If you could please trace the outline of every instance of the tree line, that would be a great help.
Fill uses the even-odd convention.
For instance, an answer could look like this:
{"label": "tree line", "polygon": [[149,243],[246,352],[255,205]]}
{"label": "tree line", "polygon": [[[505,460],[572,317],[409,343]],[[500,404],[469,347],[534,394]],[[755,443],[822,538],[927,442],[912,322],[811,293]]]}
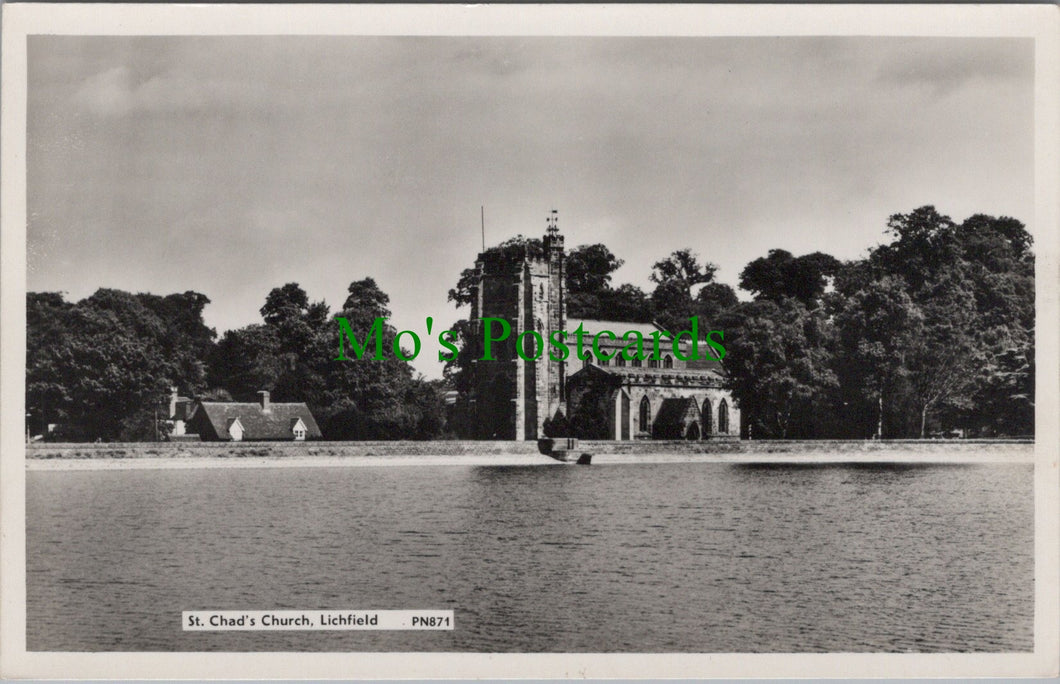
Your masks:
{"label": "tree line", "polygon": [[[426,439],[440,436],[445,428],[443,383],[416,376],[408,364],[394,358],[356,362],[335,361],[339,340],[333,316],[343,316],[363,335],[378,317],[389,318],[389,298],[370,277],[351,283],[343,307],[334,313],[324,301],[313,302],[298,284],[290,283],[270,290],[260,311],[262,322],[226,332],[220,337],[203,323],[202,310],[209,301],[203,294],[189,292],[162,297],[104,289],[77,303],[66,303],[58,293],[29,293],[27,304],[27,402],[29,427],[34,434],[45,434],[48,423],[60,426],[49,438],[67,440],[150,441],[165,431],[170,387],[198,399],[226,401],[256,401],[258,390],[269,390],[274,401],[306,402],[327,439]],[[397,331],[385,325],[382,335],[390,346]]]}
{"label": "tree line", "polygon": [[[690,249],[679,249],[653,265],[649,291],[630,284],[613,285],[613,274],[624,262],[602,243],[569,250],[566,263],[567,316],[657,324],[667,330],[685,330],[690,316],[699,316],[702,331],[724,330],[727,380],[753,438],[914,438],[961,433],[967,436],[1033,435],[1034,426],[1034,260],[1031,237],[1019,220],[977,214],[958,224],[929,205],[888,219],[885,243],[868,250],[866,257],[845,262],[820,252],[797,256],[777,248],[747,264],[738,277],[744,302],[730,286],[716,281],[717,268]],[[27,293],[27,419],[33,434],[44,434],[47,423],[60,425],[59,439],[151,440],[159,433],[159,401],[173,385],[195,398],[254,401],[257,390],[268,389],[276,401],[306,401],[328,439],[432,439],[472,434],[466,418],[445,410],[446,390],[469,391],[477,343],[466,318],[450,326],[461,337],[461,353],[444,368],[444,381],[427,381],[401,360],[334,361],[339,342],[334,316],[343,316],[358,335],[366,335],[377,317],[390,317],[389,298],[370,277],[352,282],[342,309],[333,312],[324,301],[313,302],[296,282],[272,289],[260,310],[263,322],[217,335],[201,318],[208,299],[195,291],[162,296],[103,289],[74,304],[57,293]],[[517,262],[544,249],[539,239],[518,236],[486,251],[492,256]],[[448,299],[459,307],[470,305],[476,272],[470,267],[461,273]],[[396,331],[387,325],[384,344],[391,345]]]}

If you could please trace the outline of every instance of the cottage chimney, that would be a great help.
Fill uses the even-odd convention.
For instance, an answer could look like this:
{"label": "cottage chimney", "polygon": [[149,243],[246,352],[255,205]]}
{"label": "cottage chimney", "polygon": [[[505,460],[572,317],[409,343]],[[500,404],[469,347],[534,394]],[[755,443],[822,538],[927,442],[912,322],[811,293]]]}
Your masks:
{"label": "cottage chimney", "polygon": [[175,416],[178,399],[178,387],[171,387],[171,392],[169,400],[169,412],[166,418],[172,418]]}
{"label": "cottage chimney", "polygon": [[267,414],[271,412],[270,399],[270,391],[259,391],[258,393],[260,397],[260,403],[262,408],[262,412]]}

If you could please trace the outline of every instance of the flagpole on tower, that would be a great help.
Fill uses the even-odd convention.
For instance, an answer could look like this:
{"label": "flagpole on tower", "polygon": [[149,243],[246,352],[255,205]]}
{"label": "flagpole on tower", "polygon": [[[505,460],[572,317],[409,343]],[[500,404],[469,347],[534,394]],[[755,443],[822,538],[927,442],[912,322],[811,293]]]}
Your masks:
{"label": "flagpole on tower", "polygon": [[481,230],[482,236],[482,250],[484,253],[485,249],[484,224],[484,205],[480,205]]}

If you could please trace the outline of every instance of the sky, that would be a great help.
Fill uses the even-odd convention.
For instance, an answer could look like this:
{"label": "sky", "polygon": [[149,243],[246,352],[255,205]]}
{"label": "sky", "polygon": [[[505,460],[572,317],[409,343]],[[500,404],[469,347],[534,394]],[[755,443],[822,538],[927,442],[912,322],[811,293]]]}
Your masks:
{"label": "sky", "polygon": [[[886,217],[928,204],[959,221],[974,213],[1014,216],[1034,234],[1033,43],[1023,38],[754,38],[208,37],[32,36],[29,42],[27,162],[28,290],[64,292],[74,301],[104,287],[161,294],[194,290],[210,297],[204,319],[219,332],[261,321],[258,311],[272,288],[297,281],[311,297],[340,309],[351,282],[372,276],[390,297],[395,327],[420,332],[425,345],[414,367],[429,377],[439,377],[437,329],[469,314],[447,302],[447,292],[481,249],[480,208],[484,208],[487,245],[518,235],[541,236],[554,208],[568,247],[601,242],[626,262],[613,279],[648,288],[651,264],[686,246],[719,267],[717,279],[736,287],[743,266],[777,247],[799,255],[820,250],[848,260],[885,241]],[[429,339],[424,321],[429,315],[437,322]]]}

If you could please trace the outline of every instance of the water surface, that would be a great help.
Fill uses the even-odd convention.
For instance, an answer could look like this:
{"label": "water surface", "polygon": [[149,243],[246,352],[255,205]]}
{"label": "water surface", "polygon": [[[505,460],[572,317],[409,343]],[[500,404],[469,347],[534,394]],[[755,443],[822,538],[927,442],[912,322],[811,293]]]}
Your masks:
{"label": "water surface", "polygon": [[[30,650],[189,650],[627,652],[866,652],[1031,651],[1033,647],[1033,465],[1017,464],[958,466],[758,466],[696,463],[593,466],[222,469],[27,472],[27,645]],[[180,611],[199,609],[415,609],[453,609],[457,628],[447,632],[182,632]]]}

